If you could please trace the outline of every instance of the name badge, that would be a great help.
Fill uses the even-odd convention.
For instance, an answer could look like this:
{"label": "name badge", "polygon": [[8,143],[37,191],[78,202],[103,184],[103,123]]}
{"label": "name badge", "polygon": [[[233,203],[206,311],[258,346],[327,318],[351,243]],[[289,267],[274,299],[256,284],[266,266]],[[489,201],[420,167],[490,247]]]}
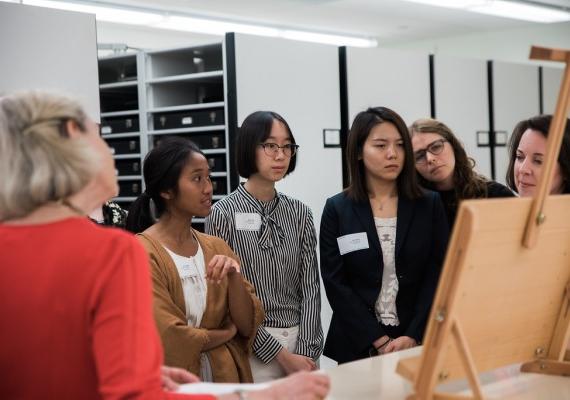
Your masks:
{"label": "name badge", "polygon": [[356,233],[342,236],[337,238],[338,245],[340,254],[342,255],[359,250],[368,249],[369,245],[366,233],[361,231],[360,233]]}
{"label": "name badge", "polygon": [[259,231],[261,227],[261,218],[260,214],[256,213],[235,213],[235,222],[237,230],[252,231]]}

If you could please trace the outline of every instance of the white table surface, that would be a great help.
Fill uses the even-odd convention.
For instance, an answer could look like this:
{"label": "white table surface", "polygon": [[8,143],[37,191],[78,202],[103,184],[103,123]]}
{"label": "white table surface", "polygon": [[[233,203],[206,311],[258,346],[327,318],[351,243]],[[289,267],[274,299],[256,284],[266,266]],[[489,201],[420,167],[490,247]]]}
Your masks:
{"label": "white table surface", "polygon": [[[331,391],[328,400],[381,400],[404,399],[413,392],[411,383],[396,373],[396,367],[400,359],[416,356],[421,353],[421,347],[357,361],[345,364],[326,370],[331,379]],[[512,365],[494,371],[481,374],[480,377],[485,398],[508,400],[514,399],[535,400],[570,400],[570,377],[551,376],[531,373],[521,373],[518,365]],[[463,381],[455,381],[439,387],[441,391],[463,394],[469,394],[467,383]]]}

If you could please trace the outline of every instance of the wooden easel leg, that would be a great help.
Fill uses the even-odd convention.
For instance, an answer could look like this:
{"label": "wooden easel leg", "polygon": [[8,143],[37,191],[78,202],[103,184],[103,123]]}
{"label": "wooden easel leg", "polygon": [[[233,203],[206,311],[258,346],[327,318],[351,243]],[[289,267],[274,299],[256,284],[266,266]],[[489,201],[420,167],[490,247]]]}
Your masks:
{"label": "wooden easel leg", "polygon": [[461,360],[465,370],[467,379],[474,395],[473,399],[480,400],[484,399],[477,371],[474,364],[473,359],[471,354],[459,321],[455,319],[452,326],[452,334],[455,340]]}
{"label": "wooden easel leg", "polygon": [[570,341],[570,283],[568,283],[565,290],[562,305],[551,342],[551,344],[547,359],[554,360],[563,361],[568,358],[568,350],[567,348]]}

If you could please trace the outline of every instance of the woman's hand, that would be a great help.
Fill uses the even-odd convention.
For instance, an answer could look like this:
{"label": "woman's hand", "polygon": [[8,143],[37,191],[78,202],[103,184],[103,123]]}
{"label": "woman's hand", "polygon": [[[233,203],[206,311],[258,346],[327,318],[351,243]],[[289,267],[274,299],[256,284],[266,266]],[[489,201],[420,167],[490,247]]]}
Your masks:
{"label": "woman's hand", "polygon": [[277,354],[276,359],[288,376],[289,375],[299,371],[313,371],[317,369],[316,364],[312,359],[302,355],[292,353],[284,348]]}
{"label": "woman's hand", "polygon": [[181,368],[162,366],[161,369],[161,375],[162,385],[164,389],[170,391],[174,391],[178,389],[178,384],[191,383],[199,382],[200,380],[197,376]]}
{"label": "woman's hand", "polygon": [[231,276],[237,272],[238,274],[240,271],[240,267],[236,260],[230,257],[222,255],[215,255],[210,261],[206,269],[206,279],[212,282],[219,283],[227,276]]}
{"label": "woman's hand", "polygon": [[401,336],[394,339],[386,345],[383,349],[382,354],[385,354],[397,351],[403,350],[417,346],[417,342],[413,338],[406,336]]}
{"label": "woman's hand", "polygon": [[306,400],[317,400],[324,399],[330,391],[330,379],[326,374],[322,373],[299,372],[285,378],[274,381],[269,388],[257,391],[252,391],[247,393],[248,399],[255,400],[283,400],[287,399]]}

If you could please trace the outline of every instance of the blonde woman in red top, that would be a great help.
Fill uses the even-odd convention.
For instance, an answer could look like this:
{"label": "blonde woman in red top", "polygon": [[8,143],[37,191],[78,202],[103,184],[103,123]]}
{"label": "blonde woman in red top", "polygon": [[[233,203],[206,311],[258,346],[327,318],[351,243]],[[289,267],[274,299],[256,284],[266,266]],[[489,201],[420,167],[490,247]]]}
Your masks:
{"label": "blonde woman in red top", "polygon": [[[0,255],[0,317],[2,324],[0,331],[0,397],[10,399],[186,399],[213,399],[207,395],[182,395],[164,390],[175,386],[173,379],[194,380],[190,375],[175,369],[161,369],[162,351],[151,313],[151,287],[146,253],[136,239],[126,232],[97,226],[87,219],[86,215],[118,192],[112,157],[95,124],[76,103],[64,97],[38,93],[22,93],[0,99]],[[293,380],[277,383],[263,391],[247,393],[249,399],[280,399],[301,394],[298,398],[323,398],[329,390],[327,377],[296,375]],[[238,399],[241,394],[230,394],[221,399]]]}

